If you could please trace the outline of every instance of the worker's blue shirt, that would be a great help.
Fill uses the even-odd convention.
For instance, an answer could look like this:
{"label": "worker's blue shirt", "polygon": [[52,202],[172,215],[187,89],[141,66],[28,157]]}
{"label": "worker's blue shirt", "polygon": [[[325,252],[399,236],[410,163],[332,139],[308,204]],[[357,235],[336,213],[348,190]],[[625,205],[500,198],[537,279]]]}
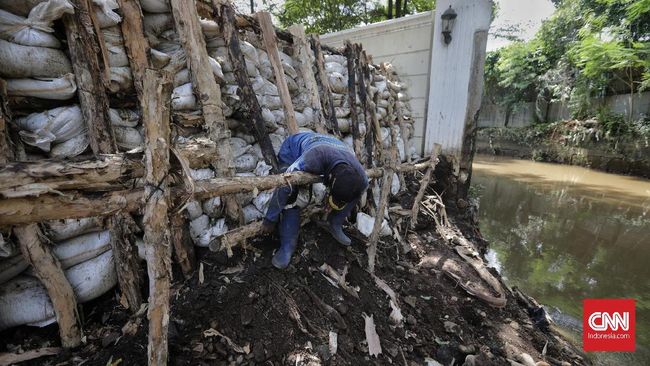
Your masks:
{"label": "worker's blue shirt", "polygon": [[[329,177],[330,173],[335,166],[343,163],[347,164],[357,171],[364,179],[366,188],[368,183],[368,179],[364,169],[349,146],[335,137],[311,132],[304,132],[289,136],[283,143],[278,154],[278,159],[281,166],[288,166],[286,172],[303,171],[322,176],[325,185],[330,186]],[[266,214],[266,220],[274,223],[278,221],[279,216],[286,204],[288,199],[292,192],[292,187],[283,187],[276,190],[269,204]]]}

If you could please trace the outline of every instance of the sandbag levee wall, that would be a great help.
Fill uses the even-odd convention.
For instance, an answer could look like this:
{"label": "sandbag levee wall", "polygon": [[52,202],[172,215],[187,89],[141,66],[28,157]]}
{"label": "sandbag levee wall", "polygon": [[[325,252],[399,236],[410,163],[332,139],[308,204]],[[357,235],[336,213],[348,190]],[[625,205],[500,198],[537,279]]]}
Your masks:
{"label": "sandbag levee wall", "polygon": [[[399,150],[402,161],[411,159],[390,128],[399,125],[403,137],[413,128],[399,118],[400,85],[389,65],[375,66],[359,45],[348,44],[344,51],[320,47],[317,37],[304,37],[301,27],[291,27],[291,33],[274,29],[270,38],[264,14],[255,18],[236,15],[228,4],[199,2],[189,10],[176,0],[106,1],[72,0],[72,9],[60,1],[49,1],[64,7],[62,21],[54,20],[55,35],[62,25],[68,42],[67,54],[55,48],[40,51],[58,57],[54,72],[45,67],[18,70],[14,75],[2,69],[2,113],[0,117],[0,187],[0,222],[3,234],[0,248],[7,258],[0,260],[0,295],[19,302],[18,292],[10,293],[8,287],[39,296],[41,312],[28,320],[3,310],[0,328],[58,320],[64,346],[76,346],[80,336],[74,306],[103,294],[119,281],[127,306],[137,312],[139,300],[132,295],[139,290],[136,243],[141,256],[146,246],[140,240],[142,224],[137,212],[148,202],[144,193],[168,184],[169,218],[175,229],[171,239],[176,258],[187,275],[192,271],[193,253],[187,237],[198,246],[208,246],[234,225],[254,222],[263,216],[271,189],[284,183],[301,184],[317,182],[317,178],[300,172],[287,176],[268,175],[275,167],[274,155],[285,136],[299,128],[334,133],[350,144],[375,178],[382,174],[383,161],[392,154],[383,154],[381,149]],[[155,167],[143,163],[140,153],[123,151],[143,147],[142,108],[156,90],[144,90],[146,69],[158,69],[173,76],[171,96],[159,95],[159,103],[170,97],[172,132],[168,142],[173,147],[170,173],[156,186],[141,179]],[[34,251],[52,262],[32,271],[45,281],[47,274],[72,285],[56,295],[61,286],[48,283],[44,286],[21,273],[28,269]],[[397,172],[426,168],[427,164],[398,166],[395,157],[390,164]],[[0,0],[0,9],[24,15],[32,14]],[[164,360],[167,355],[150,351],[150,360]],[[26,259],[10,247],[15,238]],[[92,283],[83,283],[83,274],[94,272]],[[277,45],[277,57],[269,56],[269,45]],[[55,79],[43,84],[43,76]],[[284,73],[285,80],[273,80]]]}

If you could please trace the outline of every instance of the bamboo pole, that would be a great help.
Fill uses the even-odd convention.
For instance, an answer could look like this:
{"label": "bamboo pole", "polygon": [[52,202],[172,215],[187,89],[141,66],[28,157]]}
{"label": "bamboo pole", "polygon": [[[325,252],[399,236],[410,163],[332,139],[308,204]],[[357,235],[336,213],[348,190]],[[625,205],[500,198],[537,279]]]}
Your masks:
{"label": "bamboo pole", "polygon": [[275,32],[269,12],[259,12],[255,15],[260,25],[263,40],[268,57],[274,72],[275,81],[283,107],[286,124],[289,135],[296,134],[299,132],[291,97],[286,81],[283,67],[279,56]]}
{"label": "bamboo pole", "polygon": [[14,228],[14,233],[18,239],[21,251],[26,260],[32,267],[36,275],[47,290],[53,306],[59,328],[62,346],[66,348],[73,348],[81,345],[81,330],[77,312],[75,294],[63,271],[59,262],[53,254],[51,248],[40,240],[43,236],[37,224],[32,223],[27,225]]}
{"label": "bamboo pole", "polygon": [[314,53],[317,79],[316,77],[316,81],[319,88],[321,101],[323,106],[322,110],[326,120],[330,131],[337,136],[341,136],[336,116],[332,93],[329,84],[328,76],[325,71],[323,53],[318,35],[311,35],[311,46]]}
{"label": "bamboo pole", "polygon": [[315,114],[315,118],[314,122],[316,131],[320,133],[326,133],[325,120],[323,113],[317,84],[313,69],[314,61],[314,56],[312,50],[307,41],[303,24],[296,24],[287,28],[293,37],[293,46],[294,56],[298,57],[300,71],[309,96],[309,103]]}
{"label": "bamboo pole", "polygon": [[78,89],[79,104],[86,127],[91,149],[96,156],[117,151],[117,146],[110,122],[109,111],[109,101],[105,91],[105,86],[100,77],[105,60],[99,58],[100,53],[100,43],[91,18],[92,8],[88,0],[73,0],[72,2],[75,7],[75,14],[65,14],[63,18],[69,50]]}
{"label": "bamboo pole", "polygon": [[269,137],[267,133],[265,123],[262,117],[262,110],[252,87],[250,80],[246,71],[244,55],[241,51],[235,18],[235,12],[230,3],[221,3],[219,10],[221,15],[220,20],[223,34],[235,77],[240,88],[241,98],[247,106],[248,112],[253,123],[253,127],[263,155],[267,164],[273,167],[274,172],[279,172],[279,167],[276,155]]}
{"label": "bamboo pole", "polygon": [[149,307],[148,311],[149,325],[148,357],[149,365],[167,365],[168,349],[169,297],[171,278],[171,250],[168,208],[170,201],[170,191],[168,184],[170,146],[169,144],[170,132],[172,77],[169,73],[146,69],[143,86],[146,102],[143,106],[143,123],[145,130],[145,166],[144,215],[143,219],[144,233],[144,241],[147,248],[147,268],[149,279]]}
{"label": "bamboo pole", "polygon": [[417,194],[414,200],[413,205],[411,211],[411,227],[414,228],[417,223],[417,218],[420,208],[420,203],[430,182],[430,179],[435,170],[437,163],[439,154],[440,155],[442,147],[439,143],[435,143],[433,147],[431,157],[429,161],[430,166],[427,169],[420,183],[420,186]]}

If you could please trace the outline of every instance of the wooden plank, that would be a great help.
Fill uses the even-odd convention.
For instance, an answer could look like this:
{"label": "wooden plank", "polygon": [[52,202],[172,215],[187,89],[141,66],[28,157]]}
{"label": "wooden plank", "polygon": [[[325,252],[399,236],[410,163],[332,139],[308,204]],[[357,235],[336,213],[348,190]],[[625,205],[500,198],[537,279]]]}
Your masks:
{"label": "wooden plank", "polygon": [[313,69],[314,63],[314,56],[311,48],[307,41],[303,24],[296,24],[287,28],[293,37],[293,47],[294,55],[298,58],[300,71],[309,96],[309,103],[315,114],[315,128],[318,133],[326,133],[325,120],[322,110],[318,87]]}
{"label": "wooden plank", "polygon": [[143,14],[138,0],[118,0],[119,6],[122,16],[122,21],[120,25],[127,55],[129,59],[129,65],[133,75],[134,87],[139,100],[142,102],[143,98],[142,94],[143,80],[145,69],[150,66],[148,58],[149,46],[147,39],[145,37],[143,27]]}
{"label": "wooden plank", "polygon": [[63,349],[59,347],[46,347],[37,349],[24,351],[23,353],[0,353],[0,365],[12,365],[42,357],[47,356],[57,355],[63,351]]}
{"label": "wooden plank", "polygon": [[[222,108],[221,91],[215,79],[210,65],[203,33],[200,26],[198,14],[193,0],[190,7],[187,1],[179,0],[171,0],[170,2],[175,23],[187,60],[187,66],[190,72],[193,86],[200,102],[204,120],[204,126],[207,130],[209,138],[217,143],[218,156],[211,162],[216,172],[217,176],[228,177],[235,175],[234,161],[230,145],[230,131],[227,127]],[[228,198],[224,200],[226,214],[230,219],[239,220],[242,211],[236,200]],[[267,144],[271,144],[270,139]]]}
{"label": "wooden plank", "polygon": [[436,143],[433,148],[430,160],[429,159],[430,167],[426,171],[420,183],[420,186],[413,203],[411,211],[411,227],[414,228],[417,223],[417,219],[420,209],[420,203],[429,185],[431,177],[434,173],[438,158],[440,154],[442,149],[441,145]]}
{"label": "wooden plank", "polygon": [[146,69],[142,88],[147,101],[143,106],[143,123],[145,131],[145,164],[144,215],[143,219],[144,233],[144,242],[147,249],[147,268],[149,280],[149,301],[148,316],[149,320],[148,345],[148,357],[149,365],[166,365],[168,360],[169,297],[171,278],[171,236],[169,227],[168,210],[170,199],[170,191],[168,184],[170,146],[169,141],[170,136],[172,77],[170,73]]}
{"label": "wooden plank", "polygon": [[32,267],[36,276],[46,289],[51,300],[59,327],[59,331],[62,346],[66,348],[73,348],[81,345],[81,330],[77,310],[77,304],[74,292],[64,273],[58,260],[54,255],[50,247],[42,242],[40,238],[44,237],[37,224],[33,223],[25,226],[15,227],[13,231],[19,242],[21,251],[26,260]]}
{"label": "wooden plank", "polygon": [[316,81],[319,88],[321,103],[322,101],[322,110],[330,131],[337,136],[341,136],[337,121],[333,99],[329,83],[328,77],[325,71],[323,53],[318,35],[311,35],[311,46],[314,53],[316,70]]}
{"label": "wooden plank", "polygon": [[224,38],[235,77],[240,88],[241,97],[247,108],[247,112],[253,122],[253,130],[258,141],[264,157],[267,164],[272,166],[274,172],[279,172],[279,167],[274,149],[266,130],[265,123],[262,117],[262,111],[246,71],[244,55],[241,50],[240,46],[235,18],[235,12],[230,3],[225,2],[220,4],[219,12],[221,16],[220,21]]}
{"label": "wooden plank", "polygon": [[348,103],[350,111],[350,120],[353,139],[353,147],[357,157],[361,160],[362,156],[361,151],[360,135],[358,122],[357,107],[356,98],[357,100],[356,83],[356,45],[352,44],[348,39],[346,42],[345,53],[347,60],[348,82]]}
{"label": "wooden plank", "polygon": [[275,84],[277,86],[281,101],[283,105],[283,109],[287,128],[289,135],[296,134],[299,132],[291,97],[286,81],[283,67],[279,56],[276,38],[276,35],[269,12],[258,12],[256,16],[261,28],[262,37],[268,57],[274,72]]}
{"label": "wooden plank", "polygon": [[119,212],[109,217],[110,242],[113,254],[119,285],[128,308],[132,313],[136,313],[140,308],[142,301],[140,286],[142,279],[139,269],[140,267],[138,254],[131,228],[136,225],[129,213]]}
{"label": "wooden plank", "polygon": [[87,0],[72,0],[75,10],[75,14],[65,14],[63,18],[70,55],[77,84],[80,108],[86,126],[91,149],[95,155],[117,152],[117,147],[113,131],[110,124],[109,109],[109,102],[102,79],[97,77],[102,74],[103,59],[100,63],[100,43],[93,24],[90,13],[92,8]]}

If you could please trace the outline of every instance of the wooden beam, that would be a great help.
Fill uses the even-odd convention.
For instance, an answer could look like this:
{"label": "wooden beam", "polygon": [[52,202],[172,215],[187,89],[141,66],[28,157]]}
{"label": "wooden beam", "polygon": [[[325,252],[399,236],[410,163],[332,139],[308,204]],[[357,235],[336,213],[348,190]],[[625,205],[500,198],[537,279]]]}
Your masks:
{"label": "wooden beam", "polygon": [[253,123],[252,129],[256,136],[265,159],[266,163],[272,166],[274,172],[279,172],[279,167],[274,149],[266,130],[264,119],[262,117],[262,110],[253,89],[246,70],[244,55],[241,51],[235,17],[235,12],[230,3],[225,2],[220,5],[219,12],[221,16],[220,21],[224,38],[235,77],[240,88],[241,98],[247,107],[247,111]]}
{"label": "wooden beam", "polygon": [[0,79],[0,166],[3,166],[13,159],[13,150],[11,147],[11,142],[9,136],[9,127],[8,123],[10,119],[9,111],[7,105],[6,82],[2,79]]}
{"label": "wooden beam", "polygon": [[[230,145],[230,132],[226,124],[222,108],[221,90],[213,75],[207,52],[204,36],[202,32],[196,7],[193,1],[171,0],[170,2],[177,31],[187,58],[187,66],[190,71],[193,87],[200,102],[204,120],[204,127],[207,131],[208,137],[217,144],[218,156],[213,159],[212,164],[216,172],[217,176],[228,177],[235,175],[234,161]],[[224,200],[226,214],[230,219],[239,221],[241,214],[241,209],[236,200],[228,198]]]}
{"label": "wooden beam", "polygon": [[322,110],[328,124],[328,129],[337,136],[341,136],[337,121],[333,99],[327,74],[325,70],[323,54],[320,42],[318,35],[311,35],[311,46],[314,53],[316,70],[316,80],[320,93],[320,97],[322,104]]}
{"label": "wooden beam", "polygon": [[314,55],[306,37],[303,24],[296,24],[287,28],[293,37],[293,48],[294,56],[298,57],[300,71],[307,91],[309,96],[309,103],[314,112],[316,117],[314,121],[316,131],[320,133],[326,133],[325,120],[322,110],[318,87],[313,69],[314,63]]}
{"label": "wooden beam", "polygon": [[147,39],[145,38],[143,24],[143,14],[138,0],[118,0],[119,6],[122,16],[122,21],[120,25],[127,55],[129,59],[129,65],[133,75],[134,87],[139,99],[141,103],[143,99],[142,93],[144,72],[150,65],[148,58],[149,46]]}
{"label": "wooden beam", "polygon": [[346,42],[345,53],[347,60],[348,82],[348,101],[350,112],[350,120],[353,139],[353,147],[357,156],[361,161],[362,153],[361,155],[360,134],[358,120],[356,98],[357,100],[356,83],[356,45],[352,44],[348,39]]}
{"label": "wooden beam", "polygon": [[14,232],[19,242],[21,251],[26,260],[32,267],[36,276],[46,289],[52,302],[58,325],[62,346],[66,348],[73,348],[81,345],[81,330],[77,310],[77,304],[74,292],[63,271],[59,262],[54,255],[50,247],[41,241],[43,236],[37,224],[33,223],[25,226],[14,227]]}
{"label": "wooden beam", "polygon": [[88,0],[72,0],[75,10],[75,14],[65,14],[63,18],[69,50],[78,89],[80,107],[86,127],[91,149],[96,156],[117,151],[117,147],[109,116],[109,101],[105,91],[105,85],[98,76],[102,75],[103,59],[100,63],[100,43],[91,18],[92,8]]}
{"label": "wooden beam", "polygon": [[187,221],[183,213],[171,213],[170,222],[172,230],[171,232],[175,258],[179,264],[185,278],[191,277],[192,273],[196,266],[196,257],[193,244],[190,237],[188,229]]}
{"label": "wooden beam", "polygon": [[371,128],[371,115],[376,112],[370,108],[371,104],[369,101],[368,87],[370,86],[370,73],[365,54],[362,50],[361,44],[357,46],[355,55],[358,65],[356,69],[358,82],[359,86],[357,91],[360,102],[366,128],[366,132],[364,144],[366,148],[365,162],[367,167],[372,167],[373,157],[373,148],[372,139],[374,135]]}
{"label": "wooden beam", "polygon": [[[0,197],[7,198],[34,196],[69,190],[89,190],[93,191],[120,190],[133,186],[134,180],[143,176],[144,166],[142,160],[143,154],[113,154],[99,155],[97,159],[80,161],[73,160],[44,160],[21,162],[12,162],[0,167]],[[183,157],[187,159],[192,168],[204,167],[218,155],[215,143],[205,138],[198,138],[187,142],[179,143],[176,147]]]}
{"label": "wooden beam", "polygon": [[289,135],[297,134],[299,131],[291,98],[286,81],[283,67],[279,56],[275,30],[274,30],[270,13],[266,12],[258,12],[256,16],[261,28],[261,32],[265,48],[270,62],[274,72],[275,81],[283,107],[286,124]]}
{"label": "wooden beam", "polygon": [[172,77],[170,73],[146,69],[142,88],[147,99],[143,109],[143,123],[145,131],[145,164],[144,215],[143,219],[144,233],[144,242],[147,249],[147,268],[149,280],[149,306],[148,310],[149,326],[148,357],[149,365],[166,365],[168,360],[169,297],[171,278],[171,236],[169,227],[168,212],[170,201],[169,176],[170,136]]}
{"label": "wooden beam", "polygon": [[412,228],[416,227],[418,214],[420,210],[420,203],[430,182],[430,178],[434,173],[438,158],[441,152],[442,148],[441,144],[435,143],[432,152],[430,160],[429,159],[430,167],[426,171],[420,183],[420,186],[413,203],[411,213],[411,226]]}

